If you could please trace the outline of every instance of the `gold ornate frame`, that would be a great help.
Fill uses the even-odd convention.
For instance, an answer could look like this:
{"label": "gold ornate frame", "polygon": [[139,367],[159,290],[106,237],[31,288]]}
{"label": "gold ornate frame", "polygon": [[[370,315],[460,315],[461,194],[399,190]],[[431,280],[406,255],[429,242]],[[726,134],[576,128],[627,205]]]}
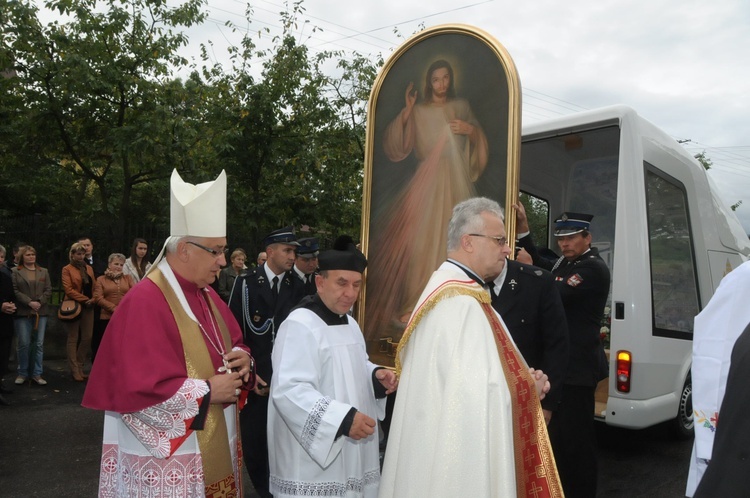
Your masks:
{"label": "gold ornate frame", "polygon": [[[506,49],[487,32],[471,26],[454,24],[435,26],[413,36],[402,44],[387,60],[375,81],[368,104],[368,113],[363,194],[361,243],[363,252],[370,258],[372,216],[388,200],[378,187],[386,183],[391,191],[408,183],[408,167],[397,167],[381,154],[384,125],[394,117],[394,111],[403,107],[404,89],[407,81],[423,82],[414,75],[424,75],[430,62],[438,58],[448,60],[455,69],[455,84],[458,96],[468,100],[478,119],[485,128],[491,161],[477,181],[477,194],[493,198],[504,205],[506,213],[512,213],[511,206],[517,202],[521,143],[521,88],[515,64]],[[364,329],[370,356],[382,364],[391,363],[399,337],[382,337]],[[360,324],[366,324],[367,298],[367,275],[357,311],[357,318]],[[507,216],[506,229],[510,242],[515,240],[515,216]],[[434,241],[444,245],[446,241]],[[400,98],[400,104],[394,103]]]}

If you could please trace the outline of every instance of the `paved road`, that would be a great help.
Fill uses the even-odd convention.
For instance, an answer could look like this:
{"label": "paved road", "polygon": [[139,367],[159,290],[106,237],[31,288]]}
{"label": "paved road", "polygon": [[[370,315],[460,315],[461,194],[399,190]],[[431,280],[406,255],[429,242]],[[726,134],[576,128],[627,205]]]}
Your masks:
{"label": "paved road", "polygon": [[[0,495],[7,498],[41,497],[46,498],[72,498],[95,497],[97,490],[103,417],[101,413],[80,407],[85,384],[75,382],[67,375],[64,360],[45,361],[45,377],[50,384],[43,387],[34,385],[14,386],[15,393],[5,396],[14,403],[12,407],[0,407]],[[599,498],[678,498],[683,497],[691,445],[690,441],[673,441],[659,427],[642,431],[627,431],[601,426],[598,431],[600,451],[600,481]],[[246,498],[254,497],[252,490],[247,490]],[[7,374],[6,384],[15,377]]]}
{"label": "paved road", "polygon": [[[13,394],[4,395],[13,405],[0,407],[0,493],[3,498],[84,498],[97,496],[103,424],[103,413],[80,407],[86,384],[73,381],[69,374],[64,360],[45,361],[44,377],[49,383],[44,387],[27,383],[20,387],[11,384],[16,375],[6,374],[5,386],[14,388]],[[257,498],[245,472],[246,498]]]}

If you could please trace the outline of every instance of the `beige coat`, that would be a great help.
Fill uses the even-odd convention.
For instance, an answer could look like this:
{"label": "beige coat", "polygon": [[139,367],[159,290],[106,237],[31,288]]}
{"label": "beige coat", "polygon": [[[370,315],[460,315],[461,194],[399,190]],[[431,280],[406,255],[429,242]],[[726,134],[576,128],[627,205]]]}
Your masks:
{"label": "beige coat", "polygon": [[131,276],[123,274],[120,278],[114,280],[104,275],[97,278],[94,290],[93,298],[96,303],[101,309],[100,319],[105,320],[110,319],[121,299],[135,284]]}

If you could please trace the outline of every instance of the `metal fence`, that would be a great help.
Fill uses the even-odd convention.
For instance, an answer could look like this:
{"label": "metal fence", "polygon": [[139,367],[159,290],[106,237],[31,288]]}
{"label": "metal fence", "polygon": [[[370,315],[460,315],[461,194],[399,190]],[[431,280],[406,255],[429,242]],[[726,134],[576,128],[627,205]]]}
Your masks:
{"label": "metal fence", "polygon": [[96,228],[61,226],[56,225],[54,219],[48,216],[36,214],[21,217],[3,218],[0,222],[0,243],[7,249],[6,259],[12,259],[12,247],[20,242],[31,245],[37,250],[37,261],[40,266],[48,269],[53,289],[53,303],[58,303],[58,293],[61,287],[61,269],[69,263],[68,252],[71,245],[81,237],[90,237],[94,246],[94,254],[96,258],[106,261],[110,253],[119,252],[129,257],[133,239],[139,237],[147,240],[149,247],[149,259],[154,259],[168,234],[166,229],[153,224],[133,222],[128,224],[122,237],[113,237],[105,227]]}

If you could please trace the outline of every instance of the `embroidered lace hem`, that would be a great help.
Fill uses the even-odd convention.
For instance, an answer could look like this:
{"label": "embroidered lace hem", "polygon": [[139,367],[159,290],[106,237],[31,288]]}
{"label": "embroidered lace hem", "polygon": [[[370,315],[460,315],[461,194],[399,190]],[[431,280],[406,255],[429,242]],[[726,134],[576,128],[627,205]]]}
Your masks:
{"label": "embroidered lace hem", "polygon": [[161,458],[167,458],[170,454],[170,440],[184,436],[186,432],[186,426],[185,421],[194,417],[199,414],[199,405],[197,400],[205,396],[209,391],[208,384],[203,380],[188,378],[174,396],[161,403],[137,412],[122,414],[122,421],[154,457]]}
{"label": "embroidered lace hem", "polygon": [[100,471],[99,498],[133,497],[144,498],[163,498],[167,497],[194,498],[201,498],[205,496],[205,488],[201,456],[197,454],[175,455],[167,460],[125,453],[118,445],[104,444]]}
{"label": "embroidered lace hem", "polygon": [[328,397],[321,397],[313,406],[302,430],[300,441],[301,446],[308,452],[315,438],[315,436],[320,426],[322,419],[331,403],[331,399]]}
{"label": "embroidered lace hem", "polygon": [[275,494],[298,496],[339,497],[346,496],[347,493],[362,493],[366,487],[378,484],[380,479],[380,473],[378,469],[367,471],[362,478],[348,477],[345,482],[328,481],[326,482],[311,482],[282,479],[277,476],[271,475],[270,480],[271,491]]}

